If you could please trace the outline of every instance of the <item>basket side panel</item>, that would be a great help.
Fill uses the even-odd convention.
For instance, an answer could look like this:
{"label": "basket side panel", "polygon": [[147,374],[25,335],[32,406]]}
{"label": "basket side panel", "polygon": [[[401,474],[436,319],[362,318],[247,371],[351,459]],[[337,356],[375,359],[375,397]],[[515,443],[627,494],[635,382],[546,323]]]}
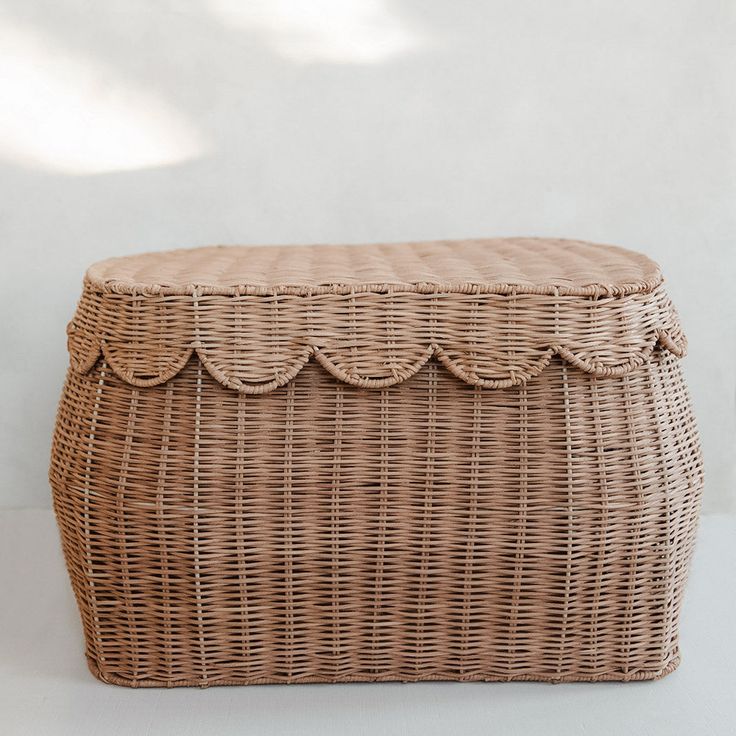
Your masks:
{"label": "basket side panel", "polygon": [[86,375],[70,374],[59,413],[51,473],[65,553],[82,614],[91,666],[103,679],[129,685],[211,685],[228,683],[445,679],[533,679],[552,680],[641,679],[666,674],[678,661],[677,624],[697,520],[703,473],[696,431],[678,361],[657,351],[646,365],[624,376],[597,378],[555,359],[542,374],[525,385],[495,391],[467,385],[431,361],[410,380],[390,388],[370,390],[345,385],[311,362],[289,384],[263,396],[241,394],[217,384],[195,358],[166,385],[148,388],[130,386],[111,374],[103,360]]}

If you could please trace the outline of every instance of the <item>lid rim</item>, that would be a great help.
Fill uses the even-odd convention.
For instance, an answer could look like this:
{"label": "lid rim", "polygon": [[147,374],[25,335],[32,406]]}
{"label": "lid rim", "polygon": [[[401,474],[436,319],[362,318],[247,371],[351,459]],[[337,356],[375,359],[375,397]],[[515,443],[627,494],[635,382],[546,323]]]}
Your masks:
{"label": "lid rim", "polygon": [[543,238],[494,238],[359,245],[251,246],[209,246],[118,257],[94,263],[87,271],[84,283],[99,292],[138,296],[161,295],[305,295],[365,293],[510,293],[564,296],[621,296],[652,291],[663,281],[659,265],[643,254],[620,247],[567,239]]}

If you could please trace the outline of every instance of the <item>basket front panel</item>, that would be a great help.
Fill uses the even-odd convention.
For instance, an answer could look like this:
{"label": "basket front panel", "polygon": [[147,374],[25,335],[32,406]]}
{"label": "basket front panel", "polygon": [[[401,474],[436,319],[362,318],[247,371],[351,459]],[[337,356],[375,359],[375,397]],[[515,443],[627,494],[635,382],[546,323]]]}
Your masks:
{"label": "basket front panel", "polygon": [[702,477],[697,435],[678,361],[656,350],[648,364],[624,376],[596,378],[556,359],[529,384],[494,391],[462,383],[432,360],[411,379],[382,391],[345,385],[311,362],[289,384],[263,396],[238,393],[213,380],[196,358],[166,384],[149,388],[131,386],[114,375],[102,359],[87,375],[69,374],[57,422],[51,477],[67,562],[83,619],[91,667],[106,680],[133,685],[217,684],[257,682],[449,679],[635,679],[662,675],[677,664],[677,623],[696,525]]}

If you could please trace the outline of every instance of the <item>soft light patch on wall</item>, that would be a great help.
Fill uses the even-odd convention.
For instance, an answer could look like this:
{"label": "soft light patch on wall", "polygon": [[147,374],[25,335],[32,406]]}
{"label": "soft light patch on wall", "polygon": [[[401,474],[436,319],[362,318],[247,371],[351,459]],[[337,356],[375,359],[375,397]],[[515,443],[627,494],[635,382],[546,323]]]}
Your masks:
{"label": "soft light patch on wall", "polygon": [[238,0],[210,0],[210,6],[214,14],[227,25],[262,31],[274,49],[285,57],[298,62],[332,62],[365,63],[379,62],[409,50],[418,45],[419,39],[390,10],[385,0],[259,0],[244,2]]}
{"label": "soft light patch on wall", "polygon": [[113,69],[60,47],[31,31],[2,25],[0,29],[0,156],[22,165],[40,167],[72,174],[88,174],[146,168],[171,164],[200,155],[207,148],[203,139],[179,114],[156,95],[120,77]]}

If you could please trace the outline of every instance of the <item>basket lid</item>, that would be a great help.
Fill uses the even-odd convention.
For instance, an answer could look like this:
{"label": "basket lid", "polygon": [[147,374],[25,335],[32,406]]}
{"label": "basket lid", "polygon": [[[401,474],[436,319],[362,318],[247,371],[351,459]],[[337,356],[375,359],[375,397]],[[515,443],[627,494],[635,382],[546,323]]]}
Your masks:
{"label": "basket lid", "polygon": [[663,288],[659,267],[643,255],[617,247],[566,240],[531,238],[511,238],[358,246],[218,246],[114,258],[93,265],[86,274],[83,294],[68,331],[72,369],[84,373],[95,364],[101,353],[119,378],[140,387],[165,383],[185,366],[194,351],[216,381],[244,393],[265,393],[289,382],[311,357],[341,381],[370,389],[390,386],[412,377],[433,355],[456,376],[473,385],[497,389],[523,383],[541,372],[555,354],[582,370],[599,376],[622,375],[643,364],[658,344],[679,357],[687,348],[675,309]]}

